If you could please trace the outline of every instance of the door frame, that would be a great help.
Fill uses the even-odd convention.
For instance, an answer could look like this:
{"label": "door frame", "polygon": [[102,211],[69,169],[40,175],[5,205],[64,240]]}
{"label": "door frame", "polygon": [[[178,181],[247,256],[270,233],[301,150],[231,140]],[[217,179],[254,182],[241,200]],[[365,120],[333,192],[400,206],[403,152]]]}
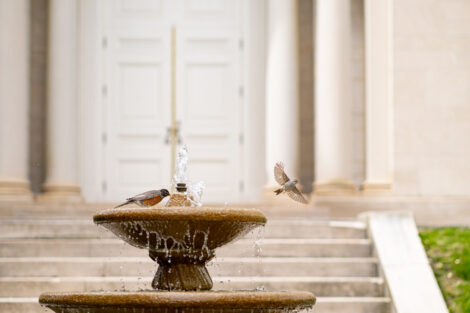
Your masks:
{"label": "door frame", "polygon": [[[103,182],[106,174],[104,164],[106,157],[102,148],[106,126],[105,115],[105,109],[102,104],[104,54],[102,49],[104,34],[99,18],[103,17],[103,1],[89,0],[82,0],[77,3],[79,7],[78,29],[79,33],[78,81],[79,125],[79,163],[80,183],[83,196],[87,202],[104,202]],[[265,183],[265,77],[265,56],[266,0],[255,1],[249,0],[243,0],[241,7],[241,18],[243,41],[243,53],[241,63],[244,96],[241,111],[243,144],[240,157],[241,174],[244,184],[241,196],[241,202],[247,203],[260,202],[262,194],[262,189]]]}

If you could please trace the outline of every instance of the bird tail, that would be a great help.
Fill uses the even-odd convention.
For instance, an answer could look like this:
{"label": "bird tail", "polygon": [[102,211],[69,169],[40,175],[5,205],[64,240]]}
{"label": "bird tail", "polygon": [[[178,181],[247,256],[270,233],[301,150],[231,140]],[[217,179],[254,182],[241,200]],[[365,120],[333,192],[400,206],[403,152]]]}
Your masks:
{"label": "bird tail", "polygon": [[282,191],[282,189],[280,188],[274,191],[276,195],[279,195]]}
{"label": "bird tail", "polygon": [[118,208],[126,205],[132,202],[133,201],[128,200],[130,201],[127,201],[113,208]]}

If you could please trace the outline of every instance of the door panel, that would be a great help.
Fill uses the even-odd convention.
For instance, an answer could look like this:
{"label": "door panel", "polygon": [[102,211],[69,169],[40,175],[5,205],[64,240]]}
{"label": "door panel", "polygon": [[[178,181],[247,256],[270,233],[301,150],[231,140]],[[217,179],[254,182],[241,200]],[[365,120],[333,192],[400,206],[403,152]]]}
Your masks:
{"label": "door panel", "polygon": [[240,86],[239,77],[239,59],[238,38],[235,24],[221,29],[207,28],[202,26],[189,28],[181,28],[178,33],[178,44],[182,47],[178,56],[178,115],[181,120],[183,138],[190,151],[190,160],[188,166],[188,175],[194,180],[204,180],[207,184],[204,198],[214,202],[225,202],[240,201],[240,195],[239,184],[241,177],[239,152],[241,147],[239,142],[241,103],[239,91]]}
{"label": "door panel", "polygon": [[163,19],[165,11],[168,11],[167,5],[165,1],[159,0],[110,0],[115,3],[111,3],[107,6],[111,5],[114,10],[114,17],[121,19],[124,18],[128,18],[131,20],[135,20],[136,18],[143,19],[156,19],[154,18]]}
{"label": "door panel", "polygon": [[213,25],[219,28],[222,27],[234,27],[238,26],[238,8],[241,1],[225,0],[184,0],[180,1],[181,5],[180,13],[182,18],[186,24],[193,24],[196,26],[202,26]]}
{"label": "door panel", "polygon": [[170,173],[169,147],[165,145],[164,138],[169,121],[169,70],[170,46],[169,29],[162,18],[164,5],[158,5],[153,1],[110,1],[107,35],[108,45],[105,50],[108,95],[106,104],[108,141],[105,147],[105,156],[107,188],[104,198],[109,201],[116,201],[150,189],[168,187]]}

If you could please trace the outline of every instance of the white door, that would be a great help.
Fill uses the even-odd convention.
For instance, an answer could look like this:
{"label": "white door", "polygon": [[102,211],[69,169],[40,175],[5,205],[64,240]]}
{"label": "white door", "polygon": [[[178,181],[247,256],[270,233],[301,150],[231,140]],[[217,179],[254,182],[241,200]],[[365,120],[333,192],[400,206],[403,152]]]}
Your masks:
{"label": "white door", "polygon": [[229,202],[240,201],[241,163],[241,148],[239,135],[241,130],[241,96],[240,65],[241,51],[239,46],[240,34],[238,1],[226,0],[228,1],[184,1],[184,7],[179,10],[182,22],[177,29],[178,63],[177,88],[178,92],[177,103],[177,114],[181,122],[182,137],[190,152],[190,160],[188,166],[188,176],[194,180],[203,180],[207,183],[204,200],[214,202]]}
{"label": "white door", "polygon": [[242,93],[240,77],[241,66],[239,1],[223,0],[168,0],[164,1],[142,0],[107,1],[102,10],[104,25],[105,41],[103,51],[105,126],[107,137],[103,145],[104,153],[106,187],[102,194],[105,201],[117,201],[136,193],[155,188],[169,187],[171,171],[170,166],[170,146],[165,143],[165,135],[170,122],[171,101],[170,97],[171,85],[171,27],[176,27],[177,93],[177,118],[180,123],[180,137],[189,150],[188,177],[194,181],[205,180],[206,188],[203,201],[208,202],[240,201],[241,193],[241,123]]}
{"label": "white door", "polygon": [[166,185],[170,174],[169,148],[163,141],[169,121],[170,86],[168,78],[170,74],[169,64],[170,54],[168,23],[163,19],[166,8],[153,1],[108,1],[103,11],[105,23],[104,72],[105,104],[105,129],[107,129],[107,138],[104,144],[105,157],[105,183],[104,198],[108,201],[117,201],[140,192]]}

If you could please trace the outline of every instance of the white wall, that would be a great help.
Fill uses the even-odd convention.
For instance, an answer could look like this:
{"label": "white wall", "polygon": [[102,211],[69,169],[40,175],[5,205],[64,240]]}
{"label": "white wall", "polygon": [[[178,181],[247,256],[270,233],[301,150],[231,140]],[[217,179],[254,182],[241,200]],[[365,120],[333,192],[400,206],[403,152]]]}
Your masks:
{"label": "white wall", "polygon": [[395,169],[394,186],[396,195],[470,195],[470,1],[464,0],[394,0],[394,76],[395,104],[394,111]]}

